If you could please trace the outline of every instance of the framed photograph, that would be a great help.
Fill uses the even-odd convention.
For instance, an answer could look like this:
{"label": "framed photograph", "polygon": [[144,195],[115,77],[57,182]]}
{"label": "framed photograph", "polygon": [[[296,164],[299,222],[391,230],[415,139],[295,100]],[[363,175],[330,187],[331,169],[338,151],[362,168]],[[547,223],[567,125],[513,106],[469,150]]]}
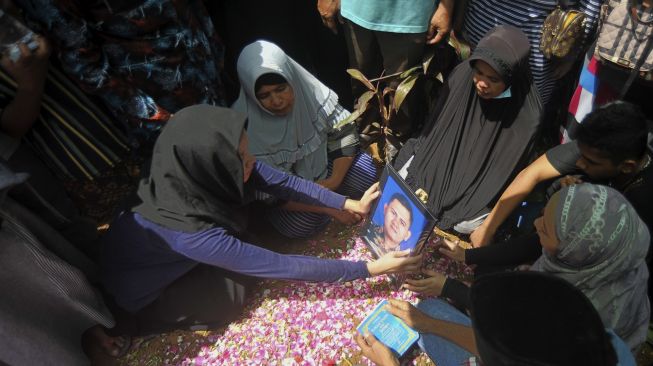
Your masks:
{"label": "framed photograph", "polygon": [[410,249],[412,254],[418,254],[434,228],[435,221],[424,205],[415,195],[405,182],[391,166],[386,165],[380,180],[380,188],[381,194],[371,209],[371,215],[367,223],[363,226],[362,237],[376,258],[380,257],[389,252]]}

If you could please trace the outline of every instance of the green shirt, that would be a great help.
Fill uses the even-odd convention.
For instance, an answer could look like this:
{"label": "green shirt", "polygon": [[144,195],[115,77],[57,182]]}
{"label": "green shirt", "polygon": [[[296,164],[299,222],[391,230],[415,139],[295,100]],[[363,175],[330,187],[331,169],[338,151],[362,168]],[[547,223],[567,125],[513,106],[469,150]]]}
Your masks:
{"label": "green shirt", "polygon": [[376,31],[392,32],[397,33],[423,33],[427,31],[430,19],[435,10],[439,0],[341,0],[341,13],[343,17],[364,28]]}

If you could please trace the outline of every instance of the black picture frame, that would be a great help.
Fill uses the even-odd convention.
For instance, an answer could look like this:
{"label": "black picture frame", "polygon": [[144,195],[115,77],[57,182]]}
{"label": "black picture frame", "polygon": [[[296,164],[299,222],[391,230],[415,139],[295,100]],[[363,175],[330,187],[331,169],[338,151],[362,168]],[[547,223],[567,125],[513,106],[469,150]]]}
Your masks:
{"label": "black picture frame", "polygon": [[[411,255],[416,255],[420,253],[432,232],[435,225],[435,219],[420,200],[392,166],[386,165],[381,175],[379,189],[382,193],[371,208],[369,216],[362,228],[361,237],[374,257],[378,258],[390,251],[411,249]],[[389,275],[396,285],[401,285],[406,276],[394,275]],[[410,235],[406,240],[406,226],[408,206],[410,210]],[[391,220],[386,227],[386,217]],[[405,238],[401,242],[397,243],[398,238]],[[386,231],[390,231],[393,235],[386,235]]]}

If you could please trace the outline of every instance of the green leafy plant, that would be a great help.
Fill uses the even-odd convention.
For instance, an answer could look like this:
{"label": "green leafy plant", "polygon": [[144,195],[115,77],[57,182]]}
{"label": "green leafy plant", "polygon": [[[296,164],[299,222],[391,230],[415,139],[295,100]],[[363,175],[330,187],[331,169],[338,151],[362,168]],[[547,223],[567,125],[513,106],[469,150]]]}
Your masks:
{"label": "green leafy plant", "polygon": [[[432,52],[427,56],[422,64],[411,68],[403,72],[389,75],[383,75],[374,79],[369,79],[360,71],[356,69],[348,69],[347,71],[351,77],[364,85],[367,89],[357,100],[355,109],[349,117],[340,122],[337,126],[357,122],[362,145],[372,156],[377,164],[384,164],[391,161],[407,137],[392,129],[393,121],[397,116],[408,96],[413,92],[418,81],[423,78],[442,81],[442,74],[434,75],[429,72],[436,52]],[[428,83],[427,87],[432,87],[432,83]]]}

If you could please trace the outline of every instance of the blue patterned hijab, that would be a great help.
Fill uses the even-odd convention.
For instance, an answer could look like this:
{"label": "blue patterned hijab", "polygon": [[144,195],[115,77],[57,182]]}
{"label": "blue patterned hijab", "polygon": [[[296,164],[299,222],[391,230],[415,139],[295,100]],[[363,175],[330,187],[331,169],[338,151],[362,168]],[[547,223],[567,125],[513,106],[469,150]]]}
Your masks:
{"label": "blue patterned hijab", "polygon": [[533,270],[551,273],[568,281],[581,290],[592,302],[600,314],[605,326],[613,329],[632,349],[645,341],[650,314],[647,293],[648,270],[645,261],[650,241],[647,227],[624,196],[610,187],[585,183],[566,187],[557,193],[559,202],[555,212],[556,222],[556,233],[559,243],[556,253],[552,255],[544,252],[532,267]]}

